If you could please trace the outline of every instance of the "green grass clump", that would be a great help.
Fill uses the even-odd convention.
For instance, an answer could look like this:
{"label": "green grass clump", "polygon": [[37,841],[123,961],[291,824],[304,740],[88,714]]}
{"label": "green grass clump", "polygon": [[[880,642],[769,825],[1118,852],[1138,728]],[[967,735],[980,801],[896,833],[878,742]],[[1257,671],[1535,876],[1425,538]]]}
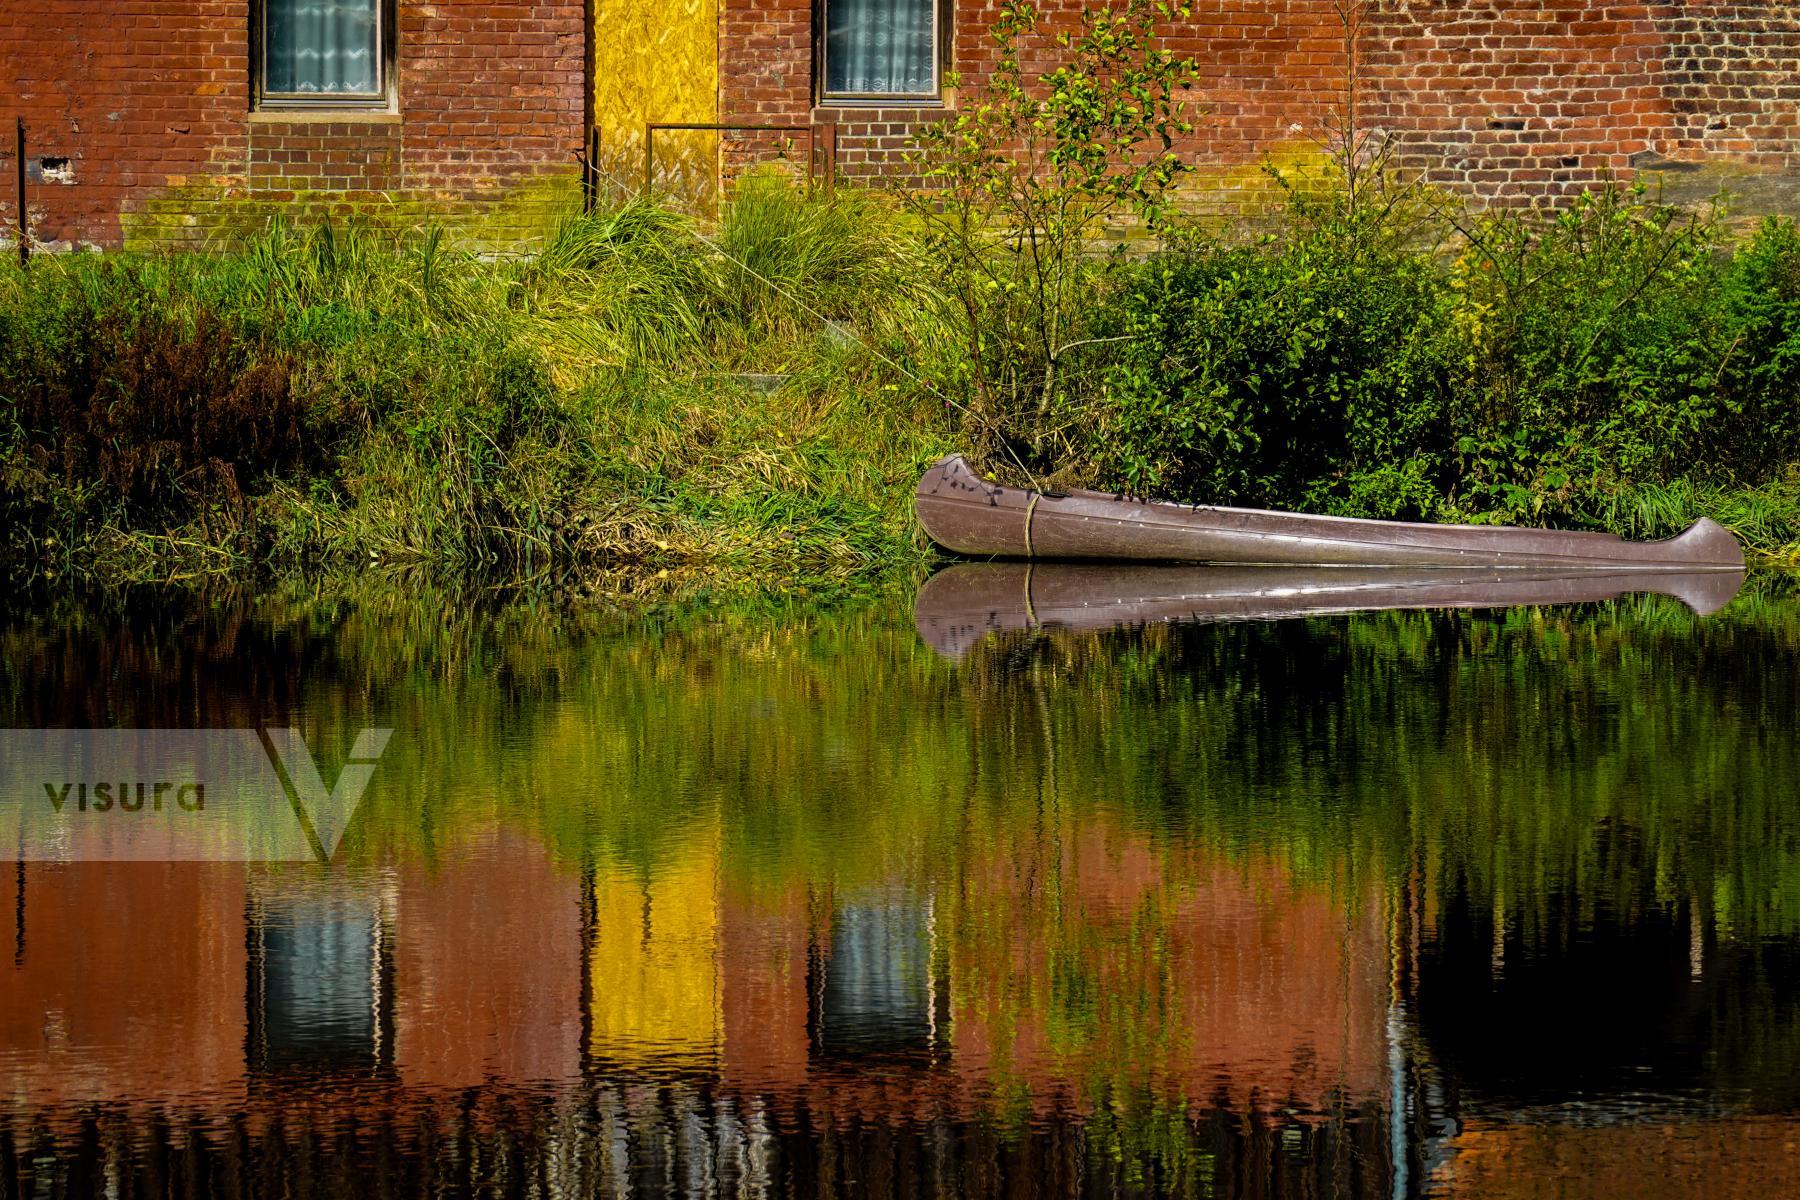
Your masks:
{"label": "green grass clump", "polygon": [[[949,444],[938,413],[891,364],[907,354],[924,275],[869,196],[811,197],[775,180],[750,179],[715,231],[646,200],[564,222],[541,253],[527,260],[488,261],[431,230],[397,230],[366,222],[297,228],[279,222],[242,248],[207,254],[53,258],[0,272],[0,513],[8,534],[0,553],[37,571],[93,569],[135,577],[233,566],[381,560],[528,573],[560,567],[711,565],[827,575],[863,571],[918,553],[904,502],[916,470]],[[746,386],[740,376],[787,375],[776,390]]]}

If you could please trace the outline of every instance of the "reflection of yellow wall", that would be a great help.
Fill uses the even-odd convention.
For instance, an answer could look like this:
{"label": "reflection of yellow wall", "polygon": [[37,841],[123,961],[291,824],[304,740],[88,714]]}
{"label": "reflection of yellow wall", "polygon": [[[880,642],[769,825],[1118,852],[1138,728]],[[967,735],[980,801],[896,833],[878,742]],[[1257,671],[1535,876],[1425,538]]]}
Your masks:
{"label": "reflection of yellow wall", "polygon": [[719,1046],[717,851],[710,837],[686,848],[646,878],[641,871],[626,867],[601,867],[595,877],[595,944],[590,964],[592,1000],[592,1052],[616,1060],[712,1057]]}
{"label": "reflection of yellow wall", "polygon": [[[718,0],[594,0],[594,112],[601,139],[601,166],[634,188],[641,178],[643,128],[646,122],[711,122],[717,119],[718,67]],[[659,184],[676,190],[705,192],[711,188],[717,138],[707,134],[663,133],[656,136]]]}

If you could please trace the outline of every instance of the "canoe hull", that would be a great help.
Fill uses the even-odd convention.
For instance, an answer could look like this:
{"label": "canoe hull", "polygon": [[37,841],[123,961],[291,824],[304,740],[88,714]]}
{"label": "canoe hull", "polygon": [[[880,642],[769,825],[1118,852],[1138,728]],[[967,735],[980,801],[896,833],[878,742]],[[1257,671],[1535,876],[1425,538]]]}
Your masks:
{"label": "canoe hull", "polygon": [[1629,542],[1610,534],[1498,527],[1418,524],[1145,501],[1097,492],[1043,493],[1000,485],[981,477],[961,455],[934,463],[921,480],[915,498],[916,516],[937,545],[962,555],[989,557],[1301,566],[1732,571],[1744,568],[1743,551],[1729,530],[1704,517],[1680,536],[1657,542]]}

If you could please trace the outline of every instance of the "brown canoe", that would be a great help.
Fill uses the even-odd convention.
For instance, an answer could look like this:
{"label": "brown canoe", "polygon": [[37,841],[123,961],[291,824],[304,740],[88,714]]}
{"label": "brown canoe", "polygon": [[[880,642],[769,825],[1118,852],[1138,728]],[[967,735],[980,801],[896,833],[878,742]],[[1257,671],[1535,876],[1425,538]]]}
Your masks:
{"label": "brown canoe", "polygon": [[1638,592],[1673,596],[1702,616],[1719,610],[1736,594],[1744,572],[1620,572],[1515,569],[1224,567],[1129,564],[992,562],[958,564],[936,574],[922,587],[915,603],[915,624],[921,637],[947,658],[960,659],[987,636],[1019,630],[1102,630],[1168,622],[1228,622],[1331,615],[1382,609],[1474,609],[1596,602]]}
{"label": "brown canoe", "polygon": [[1705,517],[1677,537],[1650,543],[1629,542],[1610,534],[1483,526],[1417,524],[1136,500],[1098,492],[1049,493],[1002,486],[980,477],[961,455],[937,461],[924,475],[916,492],[915,511],[926,532],[943,548],[969,556],[1262,565],[1459,568],[1486,567],[1587,570],[1734,571],[1744,567],[1742,549],[1728,529]]}

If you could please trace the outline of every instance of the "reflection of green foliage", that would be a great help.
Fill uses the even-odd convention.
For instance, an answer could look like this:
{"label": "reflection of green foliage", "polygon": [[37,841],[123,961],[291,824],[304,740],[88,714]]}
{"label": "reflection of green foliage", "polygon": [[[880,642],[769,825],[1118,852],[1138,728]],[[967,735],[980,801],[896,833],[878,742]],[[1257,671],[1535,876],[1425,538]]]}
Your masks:
{"label": "reflection of green foliage", "polygon": [[[538,828],[569,862],[620,852],[649,865],[695,821],[721,821],[729,869],[771,884],[798,877],[950,879],[966,849],[1031,830],[1046,838],[1101,806],[1118,806],[1155,839],[1197,839],[1219,850],[1267,852],[1345,897],[1418,861],[1438,885],[1505,897],[1529,920],[1547,889],[1568,888],[1617,912],[1687,896],[1741,932],[1800,928],[1800,828],[1787,821],[1781,781],[1800,776],[1795,669],[1800,639],[1792,581],[1766,576],[1718,618],[1700,619],[1662,598],[1491,614],[1386,613],[1347,619],[1030,638],[983,648],[961,669],[941,661],[913,634],[900,597],[878,591],[837,605],[798,600],[681,604],[635,613],[530,600],[483,605],[464,595],[371,588],[321,599],[296,590],[206,604],[121,602],[115,611],[61,605],[1,630],[0,702],[14,722],[179,724],[199,707],[209,721],[296,719],[325,762],[339,762],[360,725],[381,722],[398,730],[345,847],[353,856],[412,853],[496,819]],[[98,696],[79,683],[100,676],[134,680]]]}
{"label": "reflection of green foliage", "polygon": [[1622,921],[1688,904],[1723,938],[1800,934],[1800,825],[1786,796],[1800,769],[1800,599],[1790,578],[1768,576],[1713,619],[1661,599],[1494,613],[1386,613],[1347,618],[1030,637],[986,644],[958,667],[939,659],[913,632],[904,590],[824,601],[714,598],[630,612],[524,598],[497,604],[460,594],[372,587],[323,599],[295,591],[190,601],[139,595],[88,607],[67,602],[0,625],[0,715],[10,724],[298,723],[331,777],[360,726],[386,724],[397,730],[340,854],[353,863],[436,858],[498,823],[532,831],[571,869],[605,856],[655,873],[700,830],[715,830],[727,888],[773,894],[802,881],[845,888],[898,881],[940,897],[939,926],[961,964],[1003,964],[1022,945],[1045,957],[1019,971],[950,972],[954,1012],[979,1012],[996,1043],[996,1079],[1007,1078],[1007,1045],[1030,1020],[1044,1019],[1054,1053],[1092,1066],[1086,1089],[1134,1090],[1140,1065],[1166,1060],[1183,1039],[1167,945],[1180,897],[1176,869],[1111,915],[1084,907],[1060,850],[1092,825],[1120,826],[1171,864],[1191,845],[1244,861],[1273,861],[1359,922],[1371,891],[1416,887],[1428,921],[1454,897],[1504,914],[1512,937],[1563,945],[1599,914]]}
{"label": "reflection of green foliage", "polygon": [[1172,1196],[1212,1196],[1217,1162],[1196,1140],[1186,1112],[1131,1092],[1101,1093],[1086,1127],[1091,1170],[1101,1178],[1110,1178],[1134,1192],[1142,1188],[1150,1194]]}
{"label": "reflection of green foliage", "polygon": [[1078,1049],[1093,1041],[1096,1030],[1100,987],[1096,972],[1082,956],[1060,951],[1052,946],[1049,965],[1050,997],[1046,1018],[1052,1048],[1063,1054]]}

